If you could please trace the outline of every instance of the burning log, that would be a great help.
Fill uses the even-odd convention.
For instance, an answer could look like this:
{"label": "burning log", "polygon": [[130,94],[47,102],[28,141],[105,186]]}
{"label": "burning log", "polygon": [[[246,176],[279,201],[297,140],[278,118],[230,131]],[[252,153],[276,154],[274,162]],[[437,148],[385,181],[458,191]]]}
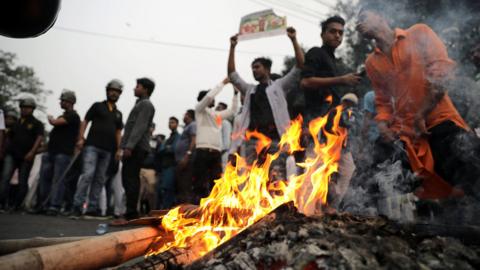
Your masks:
{"label": "burning log", "polygon": [[[188,249],[184,249],[174,248],[156,255],[148,257],[143,261],[129,267],[120,269],[153,269],[157,270],[170,269],[185,266],[191,264],[196,260],[206,260],[220,255],[216,253],[226,254],[231,250],[227,247],[235,246],[237,242],[244,238],[259,228],[263,228],[267,226],[279,215],[286,213],[297,212],[292,202],[279,207],[252,225],[247,228],[229,241],[219,246],[211,252],[200,258],[199,253],[195,246]],[[187,207],[183,210],[191,214],[196,212],[195,207]],[[164,243],[157,243],[154,244],[160,246]]]}
{"label": "burning log", "polygon": [[141,228],[112,233],[102,236],[92,237],[84,240],[37,248],[28,249],[4,256],[0,258],[0,264],[3,269],[23,269],[27,270],[34,269],[97,269],[105,267],[118,265],[131,259],[145,254],[149,246],[155,238],[162,234],[161,230],[150,227]]}
{"label": "burning log", "polygon": [[49,246],[59,244],[72,242],[82,240],[89,238],[90,237],[63,237],[53,238],[37,237],[26,239],[18,239],[0,240],[0,255],[10,254],[24,249],[38,247]]}

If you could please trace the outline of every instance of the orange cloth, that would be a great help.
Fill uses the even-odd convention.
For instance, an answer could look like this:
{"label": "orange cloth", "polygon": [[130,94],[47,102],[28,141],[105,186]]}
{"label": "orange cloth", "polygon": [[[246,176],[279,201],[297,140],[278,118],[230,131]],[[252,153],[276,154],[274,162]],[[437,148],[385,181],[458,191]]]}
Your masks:
{"label": "orange cloth", "polygon": [[[448,56],[447,50],[439,38],[427,25],[417,24],[406,30],[395,29],[395,39],[392,49],[391,61],[378,47],[366,60],[366,70],[375,91],[375,101],[377,112],[376,121],[387,121],[389,127],[405,144],[408,157],[413,171],[423,178],[423,193],[417,194],[420,198],[427,199],[444,198],[450,195],[452,187],[434,171],[434,162],[432,154],[427,138],[415,136],[414,120],[416,115],[421,109],[430,88],[427,87],[427,77],[431,81],[440,80],[446,77],[453,70],[455,63]],[[446,121],[452,121],[461,128],[468,129],[467,125],[455,108],[447,93],[427,116],[425,120],[427,129]]]}

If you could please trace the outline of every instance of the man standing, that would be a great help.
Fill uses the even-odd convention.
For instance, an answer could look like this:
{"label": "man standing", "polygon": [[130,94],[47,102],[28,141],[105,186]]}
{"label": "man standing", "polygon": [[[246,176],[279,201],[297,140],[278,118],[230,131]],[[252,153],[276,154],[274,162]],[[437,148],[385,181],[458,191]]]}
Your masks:
{"label": "man standing", "polygon": [[[9,134],[8,140],[10,142],[7,148],[2,175],[2,180],[0,188],[0,202],[5,209],[9,203],[9,207],[19,209],[28,190],[28,179],[35,155],[42,141],[44,133],[44,125],[32,115],[36,107],[36,101],[32,98],[25,98],[20,101],[20,105],[21,117],[13,126]],[[19,180],[19,190],[14,199],[13,202],[8,202],[10,182],[15,169],[19,170],[18,176]]]}
{"label": "man standing", "polygon": [[345,23],[344,19],[338,16],[333,16],[322,22],[321,27],[322,30],[321,35],[323,46],[311,48],[305,55],[305,66],[302,75],[301,86],[305,92],[305,112],[304,119],[306,123],[318,117],[326,115],[330,109],[335,107],[340,104],[340,96],[336,88],[341,85],[348,85],[352,86],[360,83],[361,77],[356,74],[350,73],[345,75],[339,76],[336,64],[337,60],[334,54],[337,47],[342,43]]}
{"label": "man standing", "polygon": [[157,183],[157,209],[170,209],[175,203],[175,170],[177,163],[175,157],[175,148],[180,136],[177,130],[179,121],[176,117],[173,116],[169,118],[168,126],[171,132],[169,137],[162,143],[159,149],[160,164],[161,172],[159,179],[161,179]]}
{"label": "man standing", "polygon": [[[236,137],[232,143],[236,148],[239,144],[247,131],[258,131],[271,139],[272,143],[269,152],[272,153],[278,150],[277,144],[280,140],[281,135],[285,132],[290,123],[290,118],[286,98],[286,94],[289,90],[293,89],[298,82],[300,74],[304,61],[303,53],[297,41],[296,32],[294,28],[290,27],[287,30],[287,35],[291,41],[294,49],[296,60],[296,66],[291,69],[287,75],[274,81],[270,78],[272,61],[270,59],[262,58],[255,58],[251,65],[253,75],[258,84],[256,85],[246,83],[236,71],[235,64],[235,48],[237,44],[238,34],[230,38],[230,50],[228,64],[228,74],[232,83],[245,97],[244,105],[240,116],[241,129],[240,136],[235,135]],[[250,165],[258,158],[255,149],[256,140],[248,140],[246,147],[246,155],[247,161]],[[283,163],[282,167],[285,168],[285,161],[279,161]]]}
{"label": "man standing", "polygon": [[195,111],[189,108],[184,115],[183,120],[185,125],[182,133],[175,147],[175,159],[177,163],[176,173],[177,177],[177,203],[193,203],[192,185],[193,169],[193,159],[195,154],[196,132]]}
{"label": "man standing", "polygon": [[78,137],[80,121],[80,117],[74,109],[74,105],[76,101],[76,97],[74,91],[64,90],[60,97],[60,106],[64,111],[62,115],[57,118],[48,115],[48,121],[53,127],[49,137],[48,150],[42,157],[40,172],[39,184],[37,194],[37,210],[41,211],[46,210],[48,215],[56,215],[62,206],[65,187],[65,172],[72,158],[74,151],[76,141]]}
{"label": "man standing", "polygon": [[[86,215],[100,218],[101,214],[99,206],[99,198],[101,191],[105,184],[106,180],[106,172],[113,154],[119,145],[123,126],[122,117],[122,113],[117,109],[116,104],[122,92],[123,84],[118,80],[114,79],[109,82],[106,87],[106,92],[107,100],[95,103],[90,107],[85,116],[85,119],[81,122],[77,145],[79,150],[83,148],[83,164],[82,173],[78,181],[77,188],[74,196],[73,217],[79,217],[83,212],[83,206],[87,199],[87,193],[89,189],[88,204]],[[89,122],[93,122],[86,140],[84,135]]]}
{"label": "man standing", "polygon": [[139,195],[140,183],[139,175],[141,167],[145,158],[150,150],[150,134],[149,130],[155,113],[155,109],[149,98],[153,92],[155,85],[153,81],[147,78],[137,79],[137,84],[134,90],[134,95],[138,98],[135,105],[131,111],[126,122],[124,133],[120,146],[122,150],[123,161],[122,174],[122,180],[126,195],[127,205],[125,216],[127,220],[138,218],[137,204]]}
{"label": "man standing", "polygon": [[232,117],[236,112],[238,105],[237,91],[234,92],[231,108],[223,111],[215,111],[213,108],[215,104],[214,96],[218,95],[225,85],[230,81],[226,77],[223,81],[214,88],[208,91],[200,91],[197,98],[198,103],[195,108],[195,112],[197,125],[196,150],[194,178],[194,192],[197,204],[201,198],[208,196],[213,186],[214,180],[221,177],[222,169],[222,162],[221,158],[222,142],[221,126],[223,119]]}
{"label": "man standing", "polygon": [[[448,56],[445,46],[434,32],[427,25],[417,24],[405,30],[397,28],[393,30],[381,15],[371,10],[363,10],[359,15],[357,30],[366,38],[376,40],[376,46],[373,53],[369,55],[366,61],[366,69],[375,91],[376,117],[381,138],[385,142],[393,146],[398,139],[406,151],[411,169],[419,175],[422,181],[422,186],[416,190],[416,195],[422,199],[439,199],[451,196],[461,196],[463,191],[475,193],[473,189],[474,181],[479,179],[479,169],[473,156],[470,160],[466,154],[457,152],[462,148],[457,138],[470,134],[469,128],[452,103],[446,91],[446,83],[452,79],[454,63]],[[468,153],[479,154],[480,149],[469,149]]]}

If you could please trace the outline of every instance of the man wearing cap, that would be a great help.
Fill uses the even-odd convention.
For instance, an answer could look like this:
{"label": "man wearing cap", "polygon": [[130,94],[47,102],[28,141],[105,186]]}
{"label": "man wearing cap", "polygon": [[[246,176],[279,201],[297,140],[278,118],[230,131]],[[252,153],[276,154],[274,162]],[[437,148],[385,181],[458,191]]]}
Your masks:
{"label": "man wearing cap", "polygon": [[80,117],[74,109],[74,105],[76,102],[76,97],[74,92],[69,90],[64,90],[60,97],[60,107],[64,110],[63,114],[56,118],[49,115],[48,120],[53,127],[49,135],[48,150],[42,157],[39,184],[37,192],[37,210],[47,210],[47,215],[56,215],[60,209],[63,202],[63,198],[65,186],[63,174],[71,160],[73,155],[76,141],[78,136],[80,121]]}
{"label": "man wearing cap", "polygon": [[127,203],[127,209],[125,215],[126,220],[134,219],[138,217],[137,202],[138,202],[140,187],[140,180],[139,176],[141,167],[150,149],[150,134],[149,130],[155,113],[155,109],[149,98],[153,92],[155,84],[151,79],[145,78],[139,78],[133,94],[138,98],[135,105],[131,111],[126,122],[124,133],[120,146],[122,150],[123,161],[122,174],[122,180],[125,191]]}
{"label": "man wearing cap", "polygon": [[[44,133],[44,125],[32,115],[36,107],[36,101],[32,98],[26,98],[20,101],[20,105],[21,117],[12,127],[8,135],[9,144],[6,150],[6,153],[0,186],[0,207],[7,208],[7,205],[12,208],[19,209],[28,191],[28,179],[35,155],[42,141]],[[18,168],[19,191],[14,198],[12,202],[8,202],[9,195],[10,181],[14,172]]]}
{"label": "man wearing cap", "polygon": [[[83,212],[83,206],[86,201],[88,196],[88,205],[86,213],[87,217],[101,217],[101,212],[99,206],[99,198],[101,191],[105,184],[106,180],[106,173],[111,159],[119,146],[121,137],[121,131],[123,127],[122,117],[122,113],[117,109],[116,104],[122,92],[123,86],[121,81],[114,79],[109,82],[106,87],[106,92],[107,100],[94,103],[89,109],[85,115],[85,119],[81,122],[77,145],[78,150],[83,149],[83,164],[82,173],[78,181],[77,188],[74,197],[72,218],[77,218],[81,216]],[[93,123],[85,140],[85,132],[89,122]],[[89,194],[86,193],[90,190]]]}

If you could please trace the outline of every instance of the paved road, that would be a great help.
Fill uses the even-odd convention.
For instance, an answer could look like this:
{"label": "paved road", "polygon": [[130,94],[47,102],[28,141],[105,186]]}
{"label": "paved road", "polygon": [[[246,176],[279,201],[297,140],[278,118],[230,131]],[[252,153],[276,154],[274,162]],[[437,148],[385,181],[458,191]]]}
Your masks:
{"label": "paved road", "polygon": [[[96,235],[97,226],[102,223],[107,223],[112,220],[72,220],[67,217],[59,216],[54,217],[42,215],[36,215],[24,213],[0,213],[0,240],[9,239],[18,239],[36,237],[59,237],[82,236],[92,236]],[[118,231],[135,228],[134,226],[127,226],[117,227],[109,226],[108,232]]]}

